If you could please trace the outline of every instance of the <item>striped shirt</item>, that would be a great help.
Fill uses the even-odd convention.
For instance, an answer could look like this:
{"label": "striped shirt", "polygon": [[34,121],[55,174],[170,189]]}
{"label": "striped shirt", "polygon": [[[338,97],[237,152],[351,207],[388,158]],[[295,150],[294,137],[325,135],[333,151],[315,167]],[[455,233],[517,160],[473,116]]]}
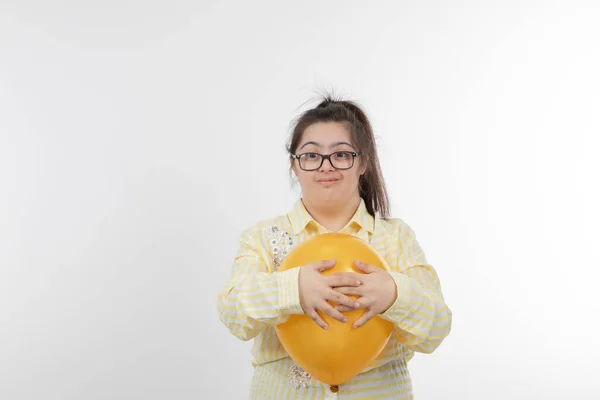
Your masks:
{"label": "striped shirt", "polygon": [[350,221],[339,232],[356,236],[370,243],[388,264],[397,287],[397,298],[391,307],[379,316],[394,323],[395,332],[378,358],[360,374],[339,387],[331,387],[312,378],[298,367],[283,348],[274,330],[274,325],[285,322],[290,314],[303,314],[299,299],[298,284],[299,266],[279,273],[276,269],[294,246],[312,237],[329,231],[311,217],[299,198],[289,214],[258,222],[240,235],[238,253],[234,260],[231,275],[217,298],[219,317],[232,334],[244,341],[254,339],[251,356],[254,373],[250,389],[250,399],[263,400],[330,399],[413,399],[412,386],[407,364],[415,352],[431,353],[440,345],[451,329],[452,313],[445,303],[437,273],[428,263],[412,229],[399,218],[382,219],[368,214],[363,199]]}

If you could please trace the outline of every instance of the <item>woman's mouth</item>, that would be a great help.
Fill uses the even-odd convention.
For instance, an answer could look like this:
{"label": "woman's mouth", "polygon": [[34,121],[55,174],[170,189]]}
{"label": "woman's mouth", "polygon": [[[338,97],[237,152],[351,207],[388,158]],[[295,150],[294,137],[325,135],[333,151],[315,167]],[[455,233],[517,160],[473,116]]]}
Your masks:
{"label": "woman's mouth", "polygon": [[318,180],[318,183],[323,186],[330,186],[338,182],[338,179],[329,178],[327,179],[322,179]]}

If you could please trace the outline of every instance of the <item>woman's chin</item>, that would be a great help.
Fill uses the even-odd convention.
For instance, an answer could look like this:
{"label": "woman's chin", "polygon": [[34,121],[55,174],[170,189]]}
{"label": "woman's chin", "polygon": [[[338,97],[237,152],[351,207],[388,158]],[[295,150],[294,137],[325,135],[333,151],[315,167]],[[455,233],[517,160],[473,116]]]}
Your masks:
{"label": "woman's chin", "polygon": [[346,198],[346,196],[343,196],[338,190],[332,189],[328,189],[330,190],[322,190],[318,197],[320,202],[324,204],[328,204],[341,202],[342,200]]}

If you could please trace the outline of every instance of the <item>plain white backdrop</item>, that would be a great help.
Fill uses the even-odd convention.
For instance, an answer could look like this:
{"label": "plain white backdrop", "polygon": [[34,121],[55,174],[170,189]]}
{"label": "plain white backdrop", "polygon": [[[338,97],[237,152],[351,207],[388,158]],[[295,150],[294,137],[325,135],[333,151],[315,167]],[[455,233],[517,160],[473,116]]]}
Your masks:
{"label": "plain white backdrop", "polygon": [[409,365],[417,399],[600,399],[598,332],[600,327],[599,271],[600,136],[600,7],[596,1],[386,1],[225,2],[195,1],[0,1],[0,398],[4,400],[246,399],[251,377],[250,344],[236,340],[217,319],[215,296],[228,276],[239,232],[258,220],[287,212],[300,192],[290,188],[285,147],[292,120],[319,91],[329,89],[362,103],[372,120],[395,215],[405,220],[415,231],[431,263],[436,267],[454,317],[452,333],[433,355],[416,355]]}

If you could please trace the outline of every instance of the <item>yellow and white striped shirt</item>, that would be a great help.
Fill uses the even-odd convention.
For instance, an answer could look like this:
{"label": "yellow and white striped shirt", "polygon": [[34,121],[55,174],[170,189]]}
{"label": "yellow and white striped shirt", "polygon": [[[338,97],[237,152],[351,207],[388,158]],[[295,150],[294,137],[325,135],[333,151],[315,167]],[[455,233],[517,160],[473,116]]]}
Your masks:
{"label": "yellow and white striped shirt", "polygon": [[413,399],[412,384],[406,364],[415,352],[431,353],[440,345],[451,329],[452,313],[445,303],[437,273],[427,260],[411,228],[399,218],[383,219],[369,215],[362,200],[353,217],[340,232],[350,234],[369,242],[388,263],[397,286],[397,300],[381,317],[394,323],[396,331],[378,358],[363,372],[339,387],[332,387],[309,377],[302,386],[292,384],[290,370],[298,369],[279,341],[273,326],[284,322],[290,314],[302,314],[298,290],[299,267],[280,272],[276,269],[293,247],[309,238],[329,231],[313,220],[300,199],[288,214],[259,222],[242,233],[239,239],[239,251],[234,261],[231,276],[218,297],[219,318],[235,336],[242,340],[254,339],[251,360],[255,370],[249,397],[254,400],[355,399]]}

